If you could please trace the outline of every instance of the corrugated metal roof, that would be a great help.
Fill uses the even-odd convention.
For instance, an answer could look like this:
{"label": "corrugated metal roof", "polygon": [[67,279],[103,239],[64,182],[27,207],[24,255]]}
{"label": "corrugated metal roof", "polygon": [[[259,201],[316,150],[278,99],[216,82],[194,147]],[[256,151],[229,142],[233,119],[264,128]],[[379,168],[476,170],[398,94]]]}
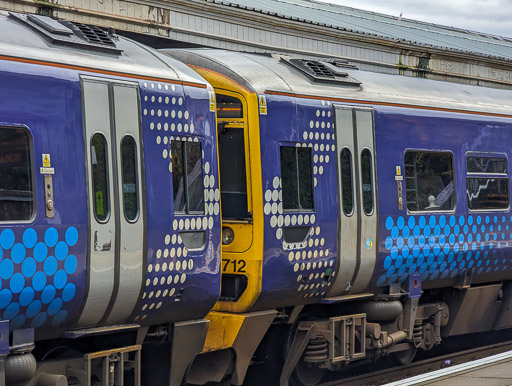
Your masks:
{"label": "corrugated metal roof", "polygon": [[512,38],[508,38],[451,27],[442,26],[408,19],[399,20],[395,17],[349,7],[307,0],[205,0],[222,5],[235,7],[283,18],[376,37],[392,41],[459,52],[463,52],[485,57],[512,60]]}

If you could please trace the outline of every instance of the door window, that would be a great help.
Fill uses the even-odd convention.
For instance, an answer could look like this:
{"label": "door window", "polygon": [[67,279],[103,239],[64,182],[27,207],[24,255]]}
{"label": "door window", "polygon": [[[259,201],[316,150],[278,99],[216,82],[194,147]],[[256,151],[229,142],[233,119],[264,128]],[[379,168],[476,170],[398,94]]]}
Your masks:
{"label": "door window", "polygon": [[249,218],[247,203],[247,186],[244,139],[244,131],[243,127],[228,127],[223,124],[219,124],[219,155],[222,207],[222,215],[224,219],[239,220],[243,220]]}
{"label": "door window", "polygon": [[369,149],[366,148],[361,151],[361,168],[362,190],[362,204],[363,210],[366,215],[372,214],[373,210],[373,194],[372,161],[372,155]]}
{"label": "door window", "polygon": [[91,157],[93,182],[93,191],[94,195],[93,199],[94,203],[94,212],[96,219],[100,222],[107,222],[110,213],[109,196],[108,192],[109,186],[107,166],[107,152],[108,154],[106,138],[100,133],[95,133],[91,140]]}
{"label": "door window", "polygon": [[132,222],[136,220],[139,214],[137,191],[138,193],[137,178],[137,152],[135,139],[132,136],[128,135],[122,139],[121,145],[122,177],[123,207],[125,216],[128,221]]}
{"label": "door window", "polygon": [[342,198],[342,206],[344,214],[348,216],[352,214],[354,210],[353,184],[352,165],[352,156],[351,152],[349,148],[343,148],[340,155],[341,180]]}

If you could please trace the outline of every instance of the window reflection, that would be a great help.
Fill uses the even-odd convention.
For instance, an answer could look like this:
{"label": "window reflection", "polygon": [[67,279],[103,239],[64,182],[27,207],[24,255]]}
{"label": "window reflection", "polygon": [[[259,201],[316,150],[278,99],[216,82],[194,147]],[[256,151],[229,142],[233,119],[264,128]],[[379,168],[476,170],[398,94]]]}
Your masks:
{"label": "window reflection", "polygon": [[94,213],[96,218],[99,222],[103,222],[107,220],[110,213],[109,197],[108,186],[109,188],[107,165],[107,141],[103,134],[99,133],[95,133],[91,140],[91,153],[92,169],[94,200]]}
{"label": "window reflection", "polygon": [[428,211],[451,210],[455,207],[454,180],[453,165],[453,157],[451,153],[445,152],[407,151],[404,158],[405,168],[405,178],[407,209],[411,211]]}
{"label": "window reflection", "polygon": [[202,148],[200,142],[171,141],[172,168],[173,182],[174,209],[175,213],[190,214],[204,214],[204,193],[203,180],[202,157]]}

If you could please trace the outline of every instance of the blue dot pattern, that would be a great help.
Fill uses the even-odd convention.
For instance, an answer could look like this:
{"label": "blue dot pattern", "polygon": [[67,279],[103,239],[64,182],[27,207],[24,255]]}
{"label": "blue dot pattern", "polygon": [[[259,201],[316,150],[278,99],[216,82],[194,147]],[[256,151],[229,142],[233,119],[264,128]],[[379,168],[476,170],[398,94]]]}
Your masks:
{"label": "blue dot pattern", "polygon": [[38,328],[46,324],[57,326],[66,321],[68,313],[66,306],[76,295],[76,284],[69,282],[70,276],[77,270],[77,259],[75,255],[70,253],[78,241],[78,232],[76,228],[71,226],[60,233],[54,226],[39,232],[32,228],[27,228],[17,237],[12,229],[3,229],[0,234],[0,319],[10,320],[10,329],[29,328]]}
{"label": "blue dot pattern", "polygon": [[421,281],[433,281],[445,279],[452,279],[468,270],[472,270],[477,275],[483,275],[512,270],[512,260],[506,256],[504,249],[512,246],[512,216],[501,215],[436,215],[387,217],[382,230],[383,238],[383,245],[375,277],[377,286],[385,286],[398,282],[403,283],[411,274],[421,274]]}

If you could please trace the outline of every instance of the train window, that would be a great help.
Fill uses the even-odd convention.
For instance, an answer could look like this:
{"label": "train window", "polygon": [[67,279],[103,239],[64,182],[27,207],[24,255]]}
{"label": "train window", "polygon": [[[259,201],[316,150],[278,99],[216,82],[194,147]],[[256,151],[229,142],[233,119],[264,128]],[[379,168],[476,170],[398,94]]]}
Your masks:
{"label": "train window", "polygon": [[302,148],[282,146],[280,150],[281,169],[283,201],[283,207],[285,210],[298,211],[308,211],[314,209],[313,200],[313,186],[312,179],[311,152],[311,148]]}
{"label": "train window", "polygon": [[341,180],[342,198],[342,205],[343,211],[345,215],[349,216],[353,213],[354,209],[353,186],[352,163],[352,156],[351,152],[349,148],[343,148],[340,155]]}
{"label": "train window", "polygon": [[450,152],[406,151],[404,159],[407,209],[410,211],[430,211],[453,210],[455,206],[453,156]]}
{"label": "train window", "polygon": [[188,213],[199,214],[204,214],[204,187],[202,163],[202,148],[200,142],[184,142],[184,146],[186,151],[187,169],[187,189]]}
{"label": "train window", "polygon": [[26,130],[13,128],[0,128],[0,221],[19,221],[28,220],[32,217],[34,209],[34,197],[31,162],[31,146],[29,133]]}
{"label": "train window", "polygon": [[242,102],[237,98],[226,95],[216,94],[217,118],[221,119],[224,118],[243,118],[243,109]]}
{"label": "train window", "polygon": [[373,189],[372,166],[372,155],[369,149],[365,148],[361,153],[361,168],[362,190],[362,204],[363,210],[365,214],[370,215],[373,211]]}
{"label": "train window", "polygon": [[250,218],[247,205],[247,188],[244,137],[244,131],[242,127],[227,127],[221,123],[219,126],[219,155],[222,207],[222,215],[224,219],[241,220]]}
{"label": "train window", "polygon": [[506,209],[509,207],[509,179],[507,173],[507,158],[471,156],[467,157],[467,169],[468,175],[466,179],[466,186],[467,202],[469,210]]}
{"label": "train window", "polygon": [[128,221],[132,222],[136,220],[139,213],[137,191],[137,153],[135,139],[131,136],[127,135],[122,139],[121,146],[122,178],[123,205],[124,209],[124,214],[127,220]]}
{"label": "train window", "polygon": [[484,173],[507,174],[507,158],[481,157],[469,156],[467,159],[467,173]]}
{"label": "train window", "polygon": [[174,203],[174,209],[176,214],[204,214],[204,192],[203,181],[202,158],[202,148],[200,142],[171,141]]}
{"label": "train window", "polygon": [[96,218],[99,222],[103,222],[107,221],[110,213],[109,202],[107,160],[107,141],[103,134],[97,133],[92,136],[91,143],[91,154],[94,200],[94,213]]}

